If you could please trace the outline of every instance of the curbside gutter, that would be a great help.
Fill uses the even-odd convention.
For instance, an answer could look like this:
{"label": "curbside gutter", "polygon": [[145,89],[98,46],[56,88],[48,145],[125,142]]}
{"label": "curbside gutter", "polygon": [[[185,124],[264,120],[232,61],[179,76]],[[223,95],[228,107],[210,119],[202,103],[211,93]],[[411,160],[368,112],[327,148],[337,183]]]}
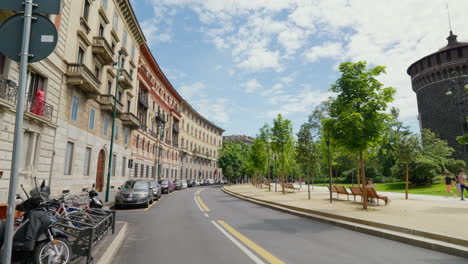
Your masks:
{"label": "curbside gutter", "polygon": [[124,221],[123,225],[118,234],[117,234],[112,242],[103,254],[99,259],[97,263],[98,264],[107,264],[112,263],[112,261],[117,252],[120,248],[127,234],[128,230],[128,223]]}
{"label": "curbside gutter", "polygon": [[228,190],[223,186],[223,192],[240,199],[279,211],[331,224],[348,229],[408,244],[449,254],[468,258],[468,241],[461,239],[449,237],[443,235],[422,231],[396,226],[343,216],[283,204],[255,198],[244,195]]}

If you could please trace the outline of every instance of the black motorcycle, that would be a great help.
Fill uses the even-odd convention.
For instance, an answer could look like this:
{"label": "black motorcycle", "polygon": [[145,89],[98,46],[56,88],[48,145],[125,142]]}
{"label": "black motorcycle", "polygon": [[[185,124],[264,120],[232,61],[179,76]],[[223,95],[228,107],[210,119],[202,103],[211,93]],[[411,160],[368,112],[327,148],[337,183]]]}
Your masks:
{"label": "black motorcycle", "polygon": [[[21,219],[14,220],[20,225],[15,228],[13,242],[12,263],[32,263],[36,264],[53,263],[58,263],[65,264],[70,262],[72,255],[72,251],[66,234],[60,230],[54,227],[55,219],[48,211],[48,197],[50,194],[50,190],[43,181],[40,188],[37,187],[30,192],[31,197],[25,192],[27,198],[15,208],[21,212],[25,212]],[[5,229],[5,222],[0,221],[0,247],[3,253],[3,249]]]}
{"label": "black motorcycle", "polygon": [[93,183],[93,187],[88,193],[90,200],[89,208],[99,209],[103,208],[103,203],[100,198],[98,193],[94,190],[95,185]]}

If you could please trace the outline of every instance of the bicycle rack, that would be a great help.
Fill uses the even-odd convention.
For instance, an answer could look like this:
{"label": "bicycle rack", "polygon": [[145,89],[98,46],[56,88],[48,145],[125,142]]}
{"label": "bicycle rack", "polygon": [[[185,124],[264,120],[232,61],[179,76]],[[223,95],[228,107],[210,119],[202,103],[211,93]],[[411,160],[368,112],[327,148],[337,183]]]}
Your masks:
{"label": "bicycle rack", "polygon": [[93,250],[98,244],[108,233],[110,230],[114,235],[115,229],[115,212],[98,209],[84,209],[78,213],[69,215],[66,217],[56,217],[57,221],[55,227],[66,233],[68,235],[74,257],[74,259],[87,256],[87,263],[93,263],[93,258],[92,254]]}

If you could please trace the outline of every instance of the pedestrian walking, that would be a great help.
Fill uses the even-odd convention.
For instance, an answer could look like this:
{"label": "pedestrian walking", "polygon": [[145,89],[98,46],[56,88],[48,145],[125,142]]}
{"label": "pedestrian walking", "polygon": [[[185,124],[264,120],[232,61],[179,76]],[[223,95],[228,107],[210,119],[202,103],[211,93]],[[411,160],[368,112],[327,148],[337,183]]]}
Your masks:
{"label": "pedestrian walking", "polygon": [[456,192],[457,196],[460,195],[460,190],[459,177],[460,171],[457,171],[459,172],[455,175],[454,179],[456,188]]}
{"label": "pedestrian walking", "polygon": [[464,170],[461,170],[459,176],[458,174],[458,178],[460,186],[461,200],[464,201],[464,192],[465,188],[467,191],[468,189],[466,185],[466,175],[464,174]]}
{"label": "pedestrian walking", "polygon": [[445,175],[444,182],[446,186],[447,198],[450,194],[451,195],[455,198],[458,197],[453,193],[452,189],[453,181],[452,177],[450,177],[450,173],[447,171],[445,171]]}

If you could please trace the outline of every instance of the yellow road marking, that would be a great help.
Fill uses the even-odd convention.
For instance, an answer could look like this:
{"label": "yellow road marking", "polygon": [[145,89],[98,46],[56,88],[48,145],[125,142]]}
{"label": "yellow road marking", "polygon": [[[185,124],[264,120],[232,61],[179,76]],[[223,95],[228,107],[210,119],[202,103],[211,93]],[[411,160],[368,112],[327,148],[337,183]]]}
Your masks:
{"label": "yellow road marking", "polygon": [[207,206],[202,200],[200,197],[201,196],[196,196],[196,198],[198,202],[203,209],[204,211],[209,212],[211,211]]}
{"label": "yellow road marking", "polygon": [[144,209],[144,211],[147,211],[154,205],[163,198],[161,197],[160,196],[159,200],[153,202],[148,208]]}
{"label": "yellow road marking", "polygon": [[262,257],[267,261],[272,264],[285,264],[284,262],[277,258],[261,247],[253,242],[226,223],[222,220],[218,220],[217,222],[230,233],[235,237]]}

